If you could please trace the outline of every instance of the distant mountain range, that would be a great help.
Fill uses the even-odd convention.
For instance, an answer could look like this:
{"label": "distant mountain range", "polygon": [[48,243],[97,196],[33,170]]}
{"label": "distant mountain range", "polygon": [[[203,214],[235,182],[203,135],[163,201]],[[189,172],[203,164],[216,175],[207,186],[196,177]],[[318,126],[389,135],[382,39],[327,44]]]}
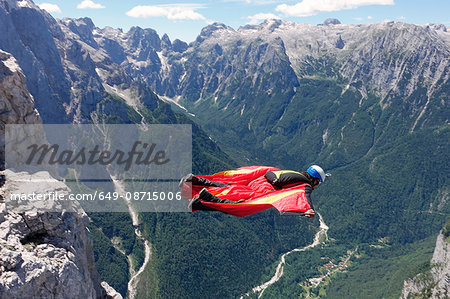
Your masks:
{"label": "distant mountain range", "polygon": [[[119,29],[108,28],[98,29],[89,18],[56,20],[29,1],[1,1],[2,27],[6,29],[0,38],[2,49],[17,57],[28,79],[28,84],[37,102],[38,108],[46,102],[56,101],[57,105],[41,110],[46,114],[53,110],[55,114],[65,114],[68,120],[75,121],[88,117],[102,97],[104,91],[116,93],[120,90],[127,90],[130,84],[137,82],[144,84],[158,95],[167,97],[182,104],[197,103],[211,99],[223,109],[229,102],[228,98],[240,103],[238,112],[246,101],[251,101],[251,93],[246,98],[246,92],[264,92],[269,98],[278,99],[280,95],[273,92],[275,85],[283,91],[282,96],[294,95],[300,79],[314,77],[331,78],[347,84],[345,90],[352,88],[367,98],[368,92],[375,92],[382,100],[383,107],[388,106],[395,96],[409,97],[417,90],[419,83],[426,89],[426,95],[430,97],[448,82],[449,74],[448,63],[450,34],[444,25],[436,24],[422,26],[392,22],[363,25],[349,25],[328,23],[324,25],[299,24],[277,20],[268,20],[260,25],[243,27],[237,30],[220,23],[216,23],[204,28],[196,40],[189,45],[179,40],[171,42],[165,34],[161,39],[154,30],[134,27],[125,33]],[[414,108],[417,113],[430,105],[428,101]],[[422,122],[423,114],[418,114],[415,119],[414,126]],[[243,113],[253,109],[247,106]],[[263,85],[265,79],[270,79],[268,84]]]}
{"label": "distant mountain range", "polygon": [[[108,27],[99,30],[89,18],[56,20],[30,2],[2,1],[1,24],[7,34],[0,35],[0,47],[15,56],[27,77],[27,84],[36,101],[36,106],[46,123],[89,121],[106,94],[118,96],[136,110],[140,106],[156,107],[155,101],[146,91],[154,92],[164,100],[174,103],[196,115],[200,122],[227,150],[236,151],[234,140],[239,144],[239,155],[246,159],[266,157],[266,151],[282,156],[290,150],[283,147],[280,153],[276,150],[298,133],[300,115],[303,129],[314,123],[320,127],[320,135],[306,138],[317,154],[323,153],[319,160],[327,160],[330,155],[339,155],[332,147],[338,145],[340,154],[348,151],[345,134],[362,134],[360,153],[339,159],[347,163],[369,151],[382,137],[383,133],[375,134],[376,130],[389,131],[389,121],[380,123],[376,116],[358,117],[381,107],[380,114],[394,107],[392,117],[404,119],[402,130],[390,133],[390,138],[425,127],[447,123],[448,96],[450,34],[445,26],[438,24],[423,26],[392,22],[362,25],[347,25],[328,22],[324,25],[297,24],[278,20],[269,20],[260,25],[243,27],[237,30],[220,23],[216,23],[204,28],[196,40],[189,45],[179,40],[171,42],[165,34],[161,39],[154,30],[134,27],[127,33]],[[350,107],[341,123],[333,130],[322,115],[306,114],[308,102],[301,101],[312,97],[310,89],[317,94],[317,99],[330,108],[347,96],[358,97],[356,106]],[[117,103],[106,103],[103,111],[117,110]],[[301,159],[292,166],[303,167],[308,161]],[[272,160],[276,163],[282,163],[288,157]],[[122,112],[124,121],[131,121]],[[366,121],[373,128],[367,131]],[[319,87],[314,84],[326,84]]]}
{"label": "distant mountain range", "polygon": [[[395,22],[358,25],[346,25],[332,20],[320,25],[300,24],[270,19],[259,25],[242,27],[236,30],[224,24],[215,23],[204,28],[191,44],[159,35],[152,29],[132,28],[127,32],[111,28],[97,28],[89,18],[56,20],[30,1],[0,0],[0,49],[13,55],[25,74],[28,88],[44,123],[81,123],[92,122],[139,123],[192,123],[194,127],[194,172],[209,172],[238,165],[259,163],[300,170],[312,163],[319,163],[335,175],[316,191],[313,200],[330,227],[329,233],[341,245],[354,249],[353,244],[368,243],[385,237],[393,244],[404,245],[438,233],[450,212],[449,192],[450,44],[450,29],[441,24],[417,25]],[[254,276],[276,259],[279,252],[303,242],[290,231],[282,244],[264,233],[274,215],[269,214],[247,220],[260,229],[254,231],[242,223],[218,216],[224,223],[234,223],[260,241],[262,265],[251,267],[252,283],[261,279]],[[147,227],[156,236],[152,241],[159,246],[160,261],[168,261],[170,254],[176,256],[197,246],[186,241],[187,249],[169,249],[171,241],[184,238],[183,227],[172,228],[169,217],[146,216],[146,223],[164,223],[169,226]],[[152,265],[161,271],[159,294],[186,294],[184,283],[172,290],[166,279],[170,274],[159,265]],[[220,290],[207,290],[209,295],[237,296],[236,292],[244,293],[252,287],[243,283]],[[224,265],[208,272],[206,268],[197,269],[196,275],[202,278],[231,270]],[[174,261],[173,271],[181,276],[188,268],[183,261]],[[293,219],[273,225],[273,231],[300,223]],[[205,233],[213,244],[227,243],[220,236]],[[206,250],[200,254],[214,264],[211,254]],[[248,236],[240,235],[234,242],[241,244]],[[244,252],[240,252],[243,261],[250,262]],[[201,296],[200,289],[191,294]],[[181,218],[188,223],[193,219]]]}

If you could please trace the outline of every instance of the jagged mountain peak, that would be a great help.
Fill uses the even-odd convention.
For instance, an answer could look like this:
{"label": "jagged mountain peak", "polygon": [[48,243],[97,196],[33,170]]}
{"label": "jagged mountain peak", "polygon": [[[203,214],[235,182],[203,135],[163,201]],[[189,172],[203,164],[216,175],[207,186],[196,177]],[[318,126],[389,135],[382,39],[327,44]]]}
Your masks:
{"label": "jagged mountain peak", "polygon": [[59,21],[69,29],[70,33],[74,33],[80,37],[83,40],[92,46],[96,48],[96,44],[94,40],[94,35],[96,27],[91,19],[86,17],[87,18],[72,19],[74,18],[64,18]]}
{"label": "jagged mountain peak", "polygon": [[334,18],[330,18],[326,19],[323,23],[323,25],[327,26],[332,25],[337,25],[342,24],[338,19]]}
{"label": "jagged mountain peak", "polygon": [[39,7],[32,2],[34,1],[26,0],[18,0],[20,1],[12,0],[1,0],[1,2],[4,2],[8,4],[9,6],[9,8],[23,8],[25,7],[35,9],[39,9]]}
{"label": "jagged mountain peak", "polygon": [[156,30],[149,28],[142,28],[138,26],[132,26],[128,32],[126,33],[131,36],[136,36],[155,35],[155,34],[158,35],[156,31]]}
{"label": "jagged mountain peak", "polygon": [[107,26],[102,29],[94,29],[94,30],[93,34],[99,37],[103,37],[101,36],[111,39],[126,39],[126,35],[121,28],[113,28],[109,26]]}
{"label": "jagged mountain peak", "polygon": [[60,20],[63,23],[67,26],[75,25],[73,26],[81,27],[83,26],[88,28],[92,31],[95,27],[94,23],[93,23],[92,19],[91,19],[87,17],[82,17],[84,18],[77,18],[79,19],[71,18],[64,18]]}
{"label": "jagged mountain peak", "polygon": [[48,22],[50,26],[56,22],[50,14],[44,9],[42,9],[31,0],[0,0],[0,8],[2,8],[9,12],[16,11],[29,11],[24,14],[28,14],[31,21],[31,15],[38,16],[44,19]]}
{"label": "jagged mountain peak", "polygon": [[246,34],[258,33],[263,34],[269,34],[274,32],[277,30],[281,30],[284,28],[292,26],[296,24],[296,23],[290,21],[286,21],[278,19],[266,19],[265,21],[260,24],[256,25],[249,25],[241,26],[238,30],[239,33]]}
{"label": "jagged mountain peak", "polygon": [[125,34],[128,38],[127,44],[134,50],[138,50],[141,48],[150,46],[158,51],[160,51],[161,44],[161,40],[156,30],[149,28],[142,29],[142,28],[135,26],[130,28],[130,30]]}
{"label": "jagged mountain peak", "polygon": [[169,36],[166,34],[164,34],[161,39],[161,41],[162,41],[168,44],[172,44],[171,43]]}
{"label": "jagged mountain peak", "polygon": [[164,34],[161,39],[161,50],[165,53],[172,50],[172,43],[168,35],[166,34]]}
{"label": "jagged mountain peak", "polygon": [[433,29],[437,31],[440,31],[447,32],[447,28],[444,24],[436,23],[432,23],[427,25],[428,26]]}
{"label": "jagged mountain peak", "polygon": [[172,44],[172,50],[175,52],[181,53],[187,50],[188,46],[189,45],[185,42],[178,39],[175,39]]}
{"label": "jagged mountain peak", "polygon": [[283,23],[283,21],[279,19],[266,19],[263,23],[258,26],[259,30],[266,30],[271,32],[280,27]]}
{"label": "jagged mountain peak", "polygon": [[235,32],[235,30],[231,27],[219,22],[214,23],[207,26],[202,29],[200,35],[197,37],[196,42],[201,42],[207,38],[211,37],[212,36],[217,32]]}

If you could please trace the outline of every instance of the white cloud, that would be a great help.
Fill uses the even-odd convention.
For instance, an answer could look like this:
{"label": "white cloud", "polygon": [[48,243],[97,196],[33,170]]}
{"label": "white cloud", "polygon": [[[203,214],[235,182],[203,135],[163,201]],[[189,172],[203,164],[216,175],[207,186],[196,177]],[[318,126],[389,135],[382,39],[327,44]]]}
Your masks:
{"label": "white cloud", "polygon": [[276,7],[276,10],[285,14],[286,16],[303,17],[315,15],[322,12],[330,12],[343,10],[354,9],[361,6],[374,5],[394,5],[394,0],[304,0],[299,3],[292,5],[283,4]]}
{"label": "white cloud", "polygon": [[106,7],[100,4],[96,3],[95,3],[91,0],[84,0],[79,4],[78,3],[77,8],[80,9],[101,9]]}
{"label": "white cloud", "polygon": [[399,20],[406,20],[406,17],[404,16],[400,16],[395,19]]}
{"label": "white cloud", "polygon": [[139,6],[133,7],[130,11],[126,12],[126,15],[136,18],[164,17],[166,17],[171,20],[207,20],[204,16],[195,11],[198,9],[203,8],[202,6],[189,4],[170,4],[168,5],[144,6]]}
{"label": "white cloud", "polygon": [[253,25],[258,24],[267,19],[280,19],[280,17],[274,14],[270,13],[259,13],[252,16],[248,16],[247,18],[251,20],[246,24],[248,24]]}
{"label": "white cloud", "polygon": [[372,16],[368,16],[367,19],[372,20],[374,18]]}
{"label": "white cloud", "polygon": [[40,7],[38,8],[45,10],[50,13],[61,13],[61,10],[58,5],[49,3],[43,3],[39,4],[36,4]]}

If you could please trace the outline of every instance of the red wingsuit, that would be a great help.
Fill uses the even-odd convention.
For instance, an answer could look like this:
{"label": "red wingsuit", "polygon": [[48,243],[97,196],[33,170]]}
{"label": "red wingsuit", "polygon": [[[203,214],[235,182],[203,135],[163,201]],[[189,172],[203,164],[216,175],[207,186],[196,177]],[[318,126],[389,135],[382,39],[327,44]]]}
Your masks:
{"label": "red wingsuit", "polygon": [[270,208],[274,207],[283,215],[300,215],[313,208],[310,198],[310,194],[312,190],[311,184],[307,178],[303,182],[299,182],[295,185],[279,189],[277,189],[263,176],[270,171],[278,171],[278,168],[263,166],[249,166],[231,170],[225,171],[209,175],[198,175],[197,178],[204,179],[213,184],[201,184],[193,180],[192,183],[185,183],[183,187],[182,196],[187,199],[198,197],[201,190],[205,187],[212,195],[222,200],[214,202],[199,199],[200,206],[205,208],[193,208],[194,212],[201,209],[208,210],[215,210],[241,217],[257,213]]}

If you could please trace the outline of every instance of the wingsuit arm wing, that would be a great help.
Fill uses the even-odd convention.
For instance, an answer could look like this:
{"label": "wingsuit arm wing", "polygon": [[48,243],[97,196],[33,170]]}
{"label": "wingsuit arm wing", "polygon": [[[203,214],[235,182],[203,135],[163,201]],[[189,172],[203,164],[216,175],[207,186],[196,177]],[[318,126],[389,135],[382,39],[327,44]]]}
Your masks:
{"label": "wingsuit arm wing", "polygon": [[311,199],[310,195],[312,191],[312,188],[309,185],[305,186],[305,191],[304,195],[311,209],[305,212],[293,211],[280,211],[280,215],[285,216],[305,216],[309,218],[315,217],[314,216],[314,208]]}
{"label": "wingsuit arm wing", "polygon": [[311,201],[310,196],[312,189],[308,184],[304,188],[300,189],[293,188],[292,190],[298,191],[292,194],[289,194],[281,200],[277,201],[272,204],[280,213],[282,215],[304,215],[309,209],[314,209]]}

